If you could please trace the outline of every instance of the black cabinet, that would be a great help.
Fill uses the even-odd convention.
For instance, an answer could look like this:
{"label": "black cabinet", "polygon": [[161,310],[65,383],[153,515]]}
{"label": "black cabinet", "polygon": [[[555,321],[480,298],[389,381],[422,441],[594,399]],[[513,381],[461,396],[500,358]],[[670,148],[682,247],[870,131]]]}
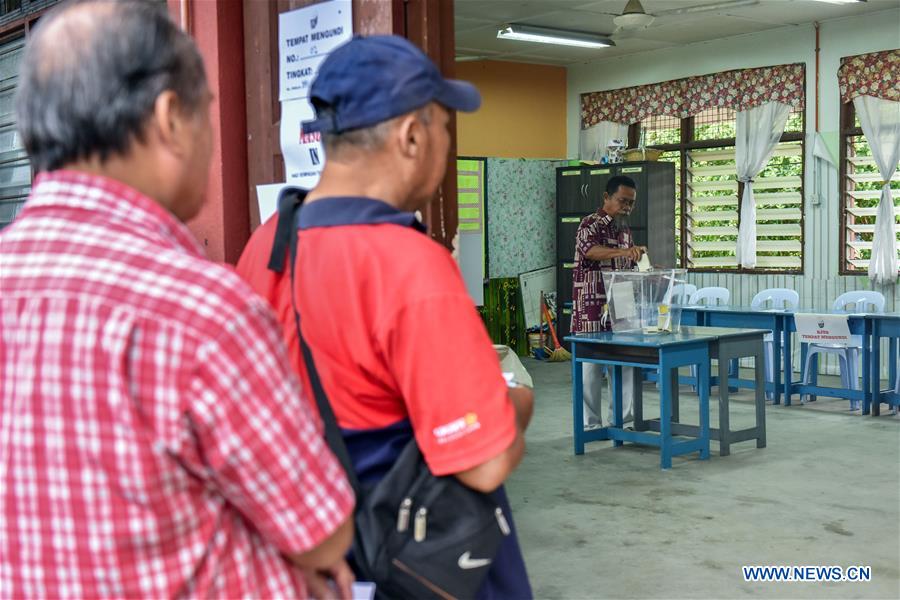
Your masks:
{"label": "black cabinet", "polygon": [[558,263],[557,274],[558,299],[557,300],[558,304],[572,301],[572,290],[574,267],[575,263],[571,259]]}
{"label": "black cabinet", "polygon": [[567,261],[571,262],[574,258],[574,251],[576,236],[579,227],[582,220],[589,215],[591,211],[587,212],[581,212],[562,215],[557,218],[557,261]]}
{"label": "black cabinet", "polygon": [[586,203],[585,196],[585,183],[582,177],[582,172],[580,168],[559,168],[557,171],[557,212],[561,212],[565,214],[582,211],[581,206]]}
{"label": "black cabinet", "polygon": [[596,166],[594,167],[562,167],[557,169],[557,212],[561,214],[581,213],[588,214],[595,211],[602,202],[603,195],[608,179],[616,174],[614,166]]}
{"label": "black cabinet", "polygon": [[636,185],[636,204],[628,220],[636,245],[646,245],[653,266],[674,267],[676,259],[675,234],[675,165],[668,162],[634,162],[608,165],[557,168],[557,298],[560,315],[559,324],[560,335],[569,332],[571,314],[572,288],[576,233],[582,219],[602,206],[606,184],[611,176],[624,175],[632,178]]}
{"label": "black cabinet", "polygon": [[557,334],[561,343],[565,348],[569,345],[562,341],[565,336],[569,335],[570,331],[572,312],[572,305],[571,301],[559,306],[561,306],[561,316],[558,320]]}

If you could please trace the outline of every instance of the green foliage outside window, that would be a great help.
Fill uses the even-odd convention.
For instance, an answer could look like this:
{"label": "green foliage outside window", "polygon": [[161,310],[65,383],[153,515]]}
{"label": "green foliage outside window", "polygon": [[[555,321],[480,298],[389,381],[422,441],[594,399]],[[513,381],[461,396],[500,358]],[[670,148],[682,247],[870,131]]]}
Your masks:
{"label": "green foliage outside window", "polygon": [[[845,190],[847,205],[846,221],[847,269],[865,271],[871,256],[871,247],[873,234],[870,230],[875,224],[875,212],[880,200],[880,194],[883,183],[869,145],[864,135],[854,135],[846,137],[847,155]],[[895,208],[900,208],[900,181],[895,180],[891,182],[892,194]],[[900,233],[900,211],[895,211],[895,231]]]}
{"label": "green foliage outside window", "polygon": [[[645,145],[661,147],[665,151],[659,158],[676,164],[676,189],[681,190],[681,179],[684,175],[686,214],[682,214],[681,202],[676,202],[675,226],[678,255],[683,266],[698,268],[735,269],[739,209],[737,176],[734,152],[736,122],[733,110],[714,107],[689,120],[663,116],[651,117],[642,123]],[[767,165],[757,177],[754,186],[757,208],[758,246],[758,267],[775,271],[796,271],[802,267],[802,249],[801,242],[803,155],[802,140],[782,141]],[[785,135],[803,133],[803,110],[795,109],[789,117],[785,130]],[[692,126],[693,136],[689,142],[682,143],[682,128]],[[686,242],[687,255],[682,256],[681,238]],[[714,147],[701,147],[704,142],[717,142]],[[686,167],[682,173],[682,160]]]}

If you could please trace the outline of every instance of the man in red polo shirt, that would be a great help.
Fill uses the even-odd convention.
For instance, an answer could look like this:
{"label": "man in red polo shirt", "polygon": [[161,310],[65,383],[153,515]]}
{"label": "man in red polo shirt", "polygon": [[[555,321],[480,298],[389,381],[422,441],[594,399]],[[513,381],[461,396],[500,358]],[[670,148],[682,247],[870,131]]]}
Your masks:
{"label": "man in red polo shirt", "polygon": [[[454,475],[471,488],[494,494],[508,515],[510,510],[501,485],[518,463],[524,453],[524,431],[532,413],[532,393],[525,387],[508,388],[494,350],[450,253],[427,236],[413,213],[431,202],[444,176],[450,144],[450,110],[475,110],[481,102],[477,90],[468,83],[444,80],[432,62],[410,42],[392,35],[353,39],[324,61],[309,93],[318,118],[304,127],[304,132],[322,132],[327,159],[319,185],[308,194],[300,212],[295,294],[303,331],[359,477],[362,483],[375,482],[386,473],[413,435],[434,475]],[[267,271],[277,220],[271,219],[254,233],[238,265],[238,272],[276,308],[298,372],[304,373],[292,309],[289,274]],[[510,535],[498,553],[480,593],[481,598],[529,598],[531,591],[516,535]]]}

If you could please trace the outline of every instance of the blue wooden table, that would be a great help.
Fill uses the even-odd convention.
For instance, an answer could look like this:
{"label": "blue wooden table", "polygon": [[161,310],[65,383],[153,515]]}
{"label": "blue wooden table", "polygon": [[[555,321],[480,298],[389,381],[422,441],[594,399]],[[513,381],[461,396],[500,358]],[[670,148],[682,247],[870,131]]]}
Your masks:
{"label": "blue wooden table", "polygon": [[[772,332],[775,341],[780,340],[789,348],[789,340],[786,323],[791,314],[783,310],[755,310],[748,307],[716,306],[683,306],[681,321],[682,325],[688,325],[712,327],[764,329]],[[767,391],[773,395],[773,404],[780,404],[782,392],[785,396],[785,404],[790,405],[790,377],[785,377],[782,383],[781,369],[775,368],[773,372],[773,384],[767,384]],[[782,353],[782,344],[774,343],[773,348],[774,356],[773,365],[779,365],[783,362],[790,369],[790,352]],[[747,387],[749,382],[731,382],[742,387]],[[787,369],[783,373],[791,373]]]}
{"label": "blue wooden table", "polygon": [[[825,395],[863,401],[863,414],[869,414],[875,398],[890,404],[896,402],[895,393],[880,390],[880,338],[892,338],[890,355],[893,382],[896,375],[897,340],[900,336],[900,313],[849,313],[831,310],[803,309],[792,310],[780,309],[755,310],[749,307],[715,306],[683,306],[682,311],[682,324],[723,327],[762,328],[772,331],[774,338],[783,344],[773,344],[774,364],[782,367],[773,369],[773,384],[767,384],[767,390],[773,392],[774,403],[779,404],[783,393],[785,406],[790,406],[792,394]],[[793,379],[792,355],[790,351],[792,334],[796,332],[794,317],[796,312],[823,314],[838,314],[848,316],[848,324],[851,334],[862,336],[862,390],[852,390],[819,386],[813,373],[813,381],[807,385]]]}
{"label": "blue wooden table", "polygon": [[[870,380],[873,384],[871,409],[874,416],[878,416],[880,412],[880,403],[886,403],[894,408],[900,406],[900,395],[894,389],[897,379],[898,344],[900,344],[900,313],[871,314],[872,330],[872,337],[871,366]],[[888,390],[882,390],[880,385],[881,357],[880,342],[882,338],[890,339],[889,350],[889,367]]]}
{"label": "blue wooden table", "polygon": [[[681,333],[672,334],[615,333],[611,332],[577,334],[564,338],[570,343],[573,356],[573,434],[575,455],[583,454],[585,444],[594,441],[613,440],[615,446],[620,446],[626,441],[660,447],[660,465],[664,470],[672,467],[672,457],[698,451],[701,459],[709,458],[710,432],[709,415],[710,358],[717,350],[717,342],[722,338],[746,335],[754,337],[761,343],[764,332],[702,327],[682,327]],[[624,430],[622,410],[622,367],[659,370],[660,407],[659,432]],[[614,422],[605,427],[586,430],[583,424],[583,366],[585,362],[607,365],[612,367]],[[680,426],[673,401],[677,396],[678,370],[681,366],[697,366],[699,382],[699,426]],[[747,439],[747,437],[730,438],[726,415],[724,432],[726,448],[730,440]],[[673,434],[688,435],[693,439],[675,440]],[[761,443],[765,446],[764,419],[762,426]],[[637,386],[642,378],[634,377]],[[639,400],[635,406],[638,411]]]}

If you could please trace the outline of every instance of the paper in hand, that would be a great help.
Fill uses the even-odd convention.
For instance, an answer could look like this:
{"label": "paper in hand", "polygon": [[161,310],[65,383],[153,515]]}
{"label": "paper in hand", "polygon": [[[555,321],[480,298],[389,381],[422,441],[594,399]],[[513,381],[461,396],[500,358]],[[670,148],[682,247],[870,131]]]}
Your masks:
{"label": "paper in hand", "polygon": [[376,585],[372,582],[357,581],[352,584],[352,600],[373,600],[375,596]]}
{"label": "paper in hand", "polygon": [[639,271],[642,272],[648,271],[652,269],[652,266],[648,254],[644,253],[639,261],[638,260],[637,266]]}

